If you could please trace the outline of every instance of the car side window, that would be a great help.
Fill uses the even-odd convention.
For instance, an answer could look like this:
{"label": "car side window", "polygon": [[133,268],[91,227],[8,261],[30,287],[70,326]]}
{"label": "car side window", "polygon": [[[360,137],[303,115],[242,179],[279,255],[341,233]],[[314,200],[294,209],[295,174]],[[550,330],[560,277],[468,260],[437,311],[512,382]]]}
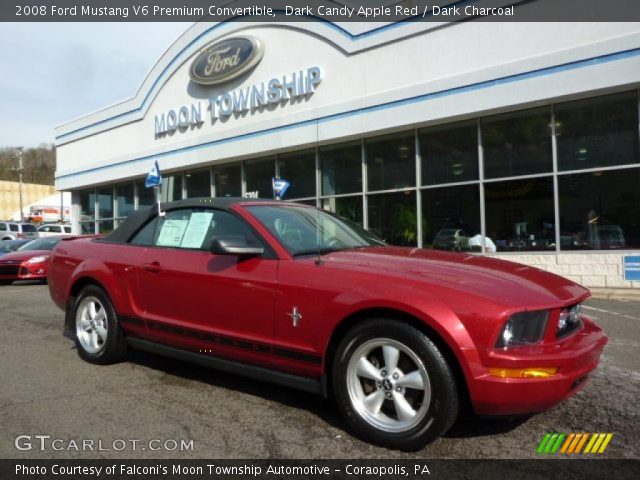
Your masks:
{"label": "car side window", "polygon": [[64,227],[64,232],[67,233],[71,233],[71,227],[64,226],[66,227]]}
{"label": "car side window", "polygon": [[262,246],[262,243],[249,227],[240,219],[228,212],[220,210],[201,208],[175,210],[168,212],[162,217],[157,217],[142,228],[133,238],[130,243],[137,245],[152,245],[158,247],[200,250],[209,250],[212,240],[217,237],[241,236],[246,238],[248,245]]}
{"label": "car side window", "polygon": [[6,231],[6,224],[2,223],[0,223],[0,231]]}
{"label": "car side window", "polygon": [[18,225],[14,224],[9,224],[9,227],[10,231],[14,232],[18,232],[19,230]]}
{"label": "car side window", "polygon": [[212,219],[207,233],[204,238],[202,248],[208,250],[213,240],[217,238],[244,237],[248,246],[264,247],[263,243],[245,222],[231,213],[224,211],[214,210]]}
{"label": "car side window", "polygon": [[158,223],[158,219],[163,217],[157,217],[146,224],[143,228],[139,230],[129,242],[130,244],[142,246],[149,246],[154,244],[155,235],[156,231],[156,227]]}

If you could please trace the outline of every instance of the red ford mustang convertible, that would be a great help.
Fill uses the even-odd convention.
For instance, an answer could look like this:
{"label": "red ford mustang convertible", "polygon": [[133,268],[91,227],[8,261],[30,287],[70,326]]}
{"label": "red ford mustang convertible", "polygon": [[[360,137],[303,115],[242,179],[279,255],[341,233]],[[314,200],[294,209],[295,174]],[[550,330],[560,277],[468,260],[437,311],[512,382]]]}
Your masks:
{"label": "red ford mustang convertible", "polygon": [[49,278],[51,297],[66,313],[66,328],[74,334],[81,358],[100,365],[124,360],[127,348],[136,348],[332,397],[352,430],[360,437],[391,448],[418,449],[445,433],[453,424],[462,401],[468,399],[478,415],[516,415],[545,411],[578,391],[595,368],[607,339],[601,329],[579,311],[589,292],[571,281],[533,268],[487,257],[389,246],[360,227],[324,211],[294,203],[221,198],[184,200],[166,204],[160,216],[156,207],[134,213],[119,228],[104,238],[63,238],[52,256]]}

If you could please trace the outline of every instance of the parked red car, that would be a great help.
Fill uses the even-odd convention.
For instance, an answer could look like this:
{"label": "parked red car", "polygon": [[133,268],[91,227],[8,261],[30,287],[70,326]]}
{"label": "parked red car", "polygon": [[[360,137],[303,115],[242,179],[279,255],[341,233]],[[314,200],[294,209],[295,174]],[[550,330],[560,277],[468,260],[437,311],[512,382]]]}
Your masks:
{"label": "parked red car", "polygon": [[360,227],[324,211],[294,203],[235,199],[189,199],[166,204],[164,215],[157,215],[157,207],[135,213],[107,237],[63,239],[54,251],[49,278],[51,297],[66,313],[66,326],[75,336],[80,356],[90,362],[102,364],[123,360],[129,346],[333,397],[352,431],[367,440],[393,448],[416,449],[444,434],[454,422],[463,398],[469,398],[477,414],[512,415],[544,411],[578,391],[596,366],[607,339],[602,330],[580,312],[580,303],[590,295],[586,289],[566,279],[534,268],[480,256],[389,246]]}
{"label": "parked red car", "polygon": [[48,238],[37,239],[26,243],[15,251],[6,254],[0,257],[0,285],[6,285],[19,280],[41,280],[46,281],[50,263],[50,257],[53,249],[61,238],[59,237],[46,237]]}

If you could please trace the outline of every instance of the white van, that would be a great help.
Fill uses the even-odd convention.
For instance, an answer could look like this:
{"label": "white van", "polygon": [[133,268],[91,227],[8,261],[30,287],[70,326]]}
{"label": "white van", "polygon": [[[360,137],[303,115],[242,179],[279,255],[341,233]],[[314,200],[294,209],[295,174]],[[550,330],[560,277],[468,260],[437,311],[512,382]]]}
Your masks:
{"label": "white van", "polygon": [[40,238],[51,236],[72,235],[72,228],[70,224],[46,224],[38,227],[38,234]]}

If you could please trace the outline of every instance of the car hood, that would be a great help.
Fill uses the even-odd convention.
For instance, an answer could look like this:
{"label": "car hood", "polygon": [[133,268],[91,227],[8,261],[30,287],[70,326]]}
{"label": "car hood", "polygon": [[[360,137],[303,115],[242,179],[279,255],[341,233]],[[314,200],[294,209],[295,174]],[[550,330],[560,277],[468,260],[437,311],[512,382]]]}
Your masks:
{"label": "car hood", "polygon": [[429,284],[441,288],[458,291],[463,294],[479,296],[508,308],[549,308],[568,304],[589,296],[588,290],[570,280],[536,268],[499,259],[477,255],[412,248],[386,246],[384,247],[372,247],[333,252],[323,257],[328,265],[339,265],[397,277]]}
{"label": "car hood", "polygon": [[16,251],[3,255],[0,259],[0,264],[7,263],[17,263],[22,262],[30,258],[38,256],[50,256],[52,252],[51,250],[28,250],[26,251]]}

